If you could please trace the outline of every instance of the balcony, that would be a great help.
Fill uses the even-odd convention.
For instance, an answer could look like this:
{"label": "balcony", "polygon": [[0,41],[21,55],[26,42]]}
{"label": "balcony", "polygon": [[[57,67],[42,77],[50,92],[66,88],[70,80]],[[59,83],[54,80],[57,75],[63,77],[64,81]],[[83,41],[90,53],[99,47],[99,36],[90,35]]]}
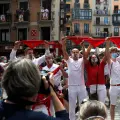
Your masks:
{"label": "balcony", "polygon": [[94,10],[94,15],[97,16],[110,16],[110,11],[106,10]]}
{"label": "balcony", "polygon": [[16,10],[16,14],[14,15],[15,17],[14,22],[18,24],[28,24],[30,21],[30,15],[29,10],[25,11],[24,12],[20,10]]}
{"label": "balcony", "polygon": [[113,14],[112,17],[112,22],[113,26],[120,26],[120,14]]}
{"label": "balcony", "polygon": [[46,23],[52,23],[53,21],[53,17],[52,17],[54,13],[55,12],[48,12],[50,13],[43,12],[39,12],[37,13],[38,17],[38,22],[39,24]]}
{"label": "balcony", "polygon": [[111,25],[110,21],[94,21],[93,25],[96,26],[110,26]]}
{"label": "balcony", "polygon": [[[76,8],[72,9],[72,20],[92,20],[92,9],[74,9]],[[81,15],[81,13],[82,13],[82,14]],[[87,13],[87,14],[86,15],[86,13]]]}
{"label": "balcony", "polygon": [[89,9],[90,8],[90,4],[88,3],[84,3],[84,7],[85,9]]}
{"label": "balcony", "polygon": [[107,32],[101,32],[97,33],[91,33],[91,37],[96,38],[102,38],[111,37],[112,35],[112,33],[108,34]]}
{"label": "balcony", "polygon": [[4,15],[0,15],[0,25],[7,25],[11,24],[12,20],[12,15],[10,14],[2,14]]}
{"label": "balcony", "polygon": [[120,14],[120,10],[113,10],[113,14]]}

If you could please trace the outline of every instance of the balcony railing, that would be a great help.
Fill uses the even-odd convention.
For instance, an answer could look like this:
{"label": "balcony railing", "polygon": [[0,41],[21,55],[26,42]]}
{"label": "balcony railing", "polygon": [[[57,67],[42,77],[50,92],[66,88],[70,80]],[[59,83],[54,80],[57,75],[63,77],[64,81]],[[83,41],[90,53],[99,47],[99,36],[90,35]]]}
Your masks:
{"label": "balcony railing", "polygon": [[90,8],[90,4],[88,3],[84,3],[84,7],[85,9],[89,9]]}
{"label": "balcony railing", "polygon": [[53,19],[52,15],[53,17],[53,12],[40,12],[36,13],[38,14],[38,22],[43,21],[52,21]]}
{"label": "balcony railing", "polygon": [[94,21],[94,25],[98,25],[99,26],[104,25],[102,26],[107,26],[111,25],[110,21]]}
{"label": "balcony railing", "polygon": [[113,13],[116,14],[120,14],[120,10],[113,10]]}
{"label": "balcony railing", "polygon": [[74,32],[70,35],[75,35],[84,36],[88,36],[98,38],[103,38],[112,36],[112,33],[104,32],[105,31],[101,32],[101,31],[97,33],[91,33],[91,30],[89,30],[89,31],[85,33],[85,31],[83,30],[80,31],[76,33],[77,32]]}
{"label": "balcony railing", "polygon": [[0,24],[5,24],[13,22],[12,21],[12,15],[10,14],[4,14],[0,15]]}
{"label": "balcony railing", "polygon": [[92,32],[91,37],[97,38],[101,38],[110,37],[112,36],[112,33],[109,34],[108,32],[99,32],[97,33],[93,33]]}
{"label": "balcony railing", "polygon": [[110,15],[110,11],[108,10],[95,10],[94,13],[94,15],[98,15],[98,16],[102,15],[103,17],[103,15],[107,16]]}
{"label": "balcony railing", "polygon": [[23,12],[20,10],[21,11],[17,10],[15,16],[14,22],[22,23],[26,22],[30,22],[30,15],[29,10]]}

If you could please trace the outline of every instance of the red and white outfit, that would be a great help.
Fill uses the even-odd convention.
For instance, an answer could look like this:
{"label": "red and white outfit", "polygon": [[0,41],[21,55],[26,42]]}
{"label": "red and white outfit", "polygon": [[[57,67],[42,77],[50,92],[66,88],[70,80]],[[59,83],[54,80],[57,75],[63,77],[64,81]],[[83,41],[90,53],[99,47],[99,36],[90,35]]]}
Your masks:
{"label": "red and white outfit", "polygon": [[[41,111],[48,115],[53,116],[54,116],[55,112],[54,109],[53,104],[50,97],[48,97],[48,99],[44,102],[40,104],[42,105],[38,105],[36,104],[33,109],[36,111]],[[62,73],[59,67],[59,65],[52,63],[54,64],[50,67],[52,68],[49,68],[46,66],[42,68],[42,70],[49,71],[49,72],[53,72],[54,76],[54,85],[59,87],[58,88],[58,89],[62,87],[60,83],[61,83],[61,79]],[[43,95],[39,94],[38,97],[39,97],[38,100],[41,100],[39,98],[43,99],[45,97]]]}
{"label": "red and white outfit", "polygon": [[90,93],[92,94],[96,92],[96,84],[97,86],[97,90],[99,102],[100,101],[102,102],[105,103],[106,95],[106,88],[105,83],[104,70],[106,63],[103,61],[101,61],[100,65],[92,66],[91,65],[89,61],[88,62],[86,65],[86,67],[88,78],[87,84],[90,88]]}
{"label": "red and white outfit", "polygon": [[118,95],[119,97],[120,95],[120,58],[119,56],[116,60],[116,62],[115,62],[111,60],[111,64],[109,65],[110,75],[110,92],[109,90],[110,94],[110,101],[112,105],[116,105]]}
{"label": "red and white outfit", "polygon": [[84,63],[83,58],[81,58],[76,61],[75,61],[71,58],[69,57],[68,61],[67,59],[68,71],[68,86],[69,102],[69,118],[70,120],[74,120],[76,119],[75,114],[76,102],[78,96],[79,102],[80,104],[86,97],[87,99],[87,93],[84,81]]}

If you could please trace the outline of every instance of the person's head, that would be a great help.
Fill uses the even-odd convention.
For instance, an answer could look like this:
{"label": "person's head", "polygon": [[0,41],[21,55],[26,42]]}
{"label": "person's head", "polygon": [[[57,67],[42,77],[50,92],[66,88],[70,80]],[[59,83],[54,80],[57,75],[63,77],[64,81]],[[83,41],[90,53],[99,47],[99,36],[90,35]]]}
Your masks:
{"label": "person's head", "polygon": [[32,49],[28,47],[24,50],[25,54],[26,58],[27,58],[31,60],[34,58],[34,53],[33,49]]}
{"label": "person's head", "polygon": [[71,54],[71,58],[72,56],[73,60],[78,60],[79,58],[79,54],[80,56],[79,51],[77,48],[73,48],[75,49],[72,49]]}
{"label": "person's head", "polygon": [[105,104],[99,101],[94,100],[92,101],[88,101],[84,103],[81,107],[80,112],[80,120],[105,120],[107,117],[107,109],[105,105],[103,105]]}
{"label": "person's head", "polygon": [[24,58],[19,58],[19,59],[12,61],[9,65],[5,71],[3,76],[2,85],[6,92],[9,98],[10,97],[14,98],[18,97],[21,98],[25,98],[25,99],[33,101],[34,98],[35,100],[35,97],[38,93],[41,80],[40,75],[40,73],[38,69],[32,61],[28,59]]}
{"label": "person's head", "polygon": [[0,56],[0,62],[7,63],[7,57],[5,56]]}
{"label": "person's head", "polygon": [[45,59],[47,65],[50,66],[53,64],[53,56],[54,55],[50,54],[46,56]]}
{"label": "person's head", "polygon": [[118,49],[115,47],[111,47],[110,50],[111,57],[113,60],[117,58],[118,56]]}
{"label": "person's head", "polygon": [[97,54],[92,54],[91,56],[90,54],[89,61],[92,66],[99,65],[100,64],[100,60]]}

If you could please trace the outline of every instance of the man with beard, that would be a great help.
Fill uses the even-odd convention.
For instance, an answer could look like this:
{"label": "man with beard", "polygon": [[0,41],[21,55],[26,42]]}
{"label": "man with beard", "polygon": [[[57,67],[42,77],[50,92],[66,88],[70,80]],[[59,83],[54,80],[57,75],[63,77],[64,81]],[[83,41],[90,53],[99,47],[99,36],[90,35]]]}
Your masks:
{"label": "man with beard", "polygon": [[[49,48],[49,46],[47,42],[45,42],[45,48],[46,50],[45,55],[41,56],[42,57],[36,58],[34,57],[34,53],[33,49],[32,49],[28,47],[26,48],[24,53],[26,58],[31,59],[35,65],[41,65],[45,60],[45,56],[50,53]],[[10,61],[14,60],[15,58],[16,60],[16,53],[19,48],[20,48],[21,42],[20,41],[16,41],[13,49],[12,48],[12,52],[10,54]]]}

